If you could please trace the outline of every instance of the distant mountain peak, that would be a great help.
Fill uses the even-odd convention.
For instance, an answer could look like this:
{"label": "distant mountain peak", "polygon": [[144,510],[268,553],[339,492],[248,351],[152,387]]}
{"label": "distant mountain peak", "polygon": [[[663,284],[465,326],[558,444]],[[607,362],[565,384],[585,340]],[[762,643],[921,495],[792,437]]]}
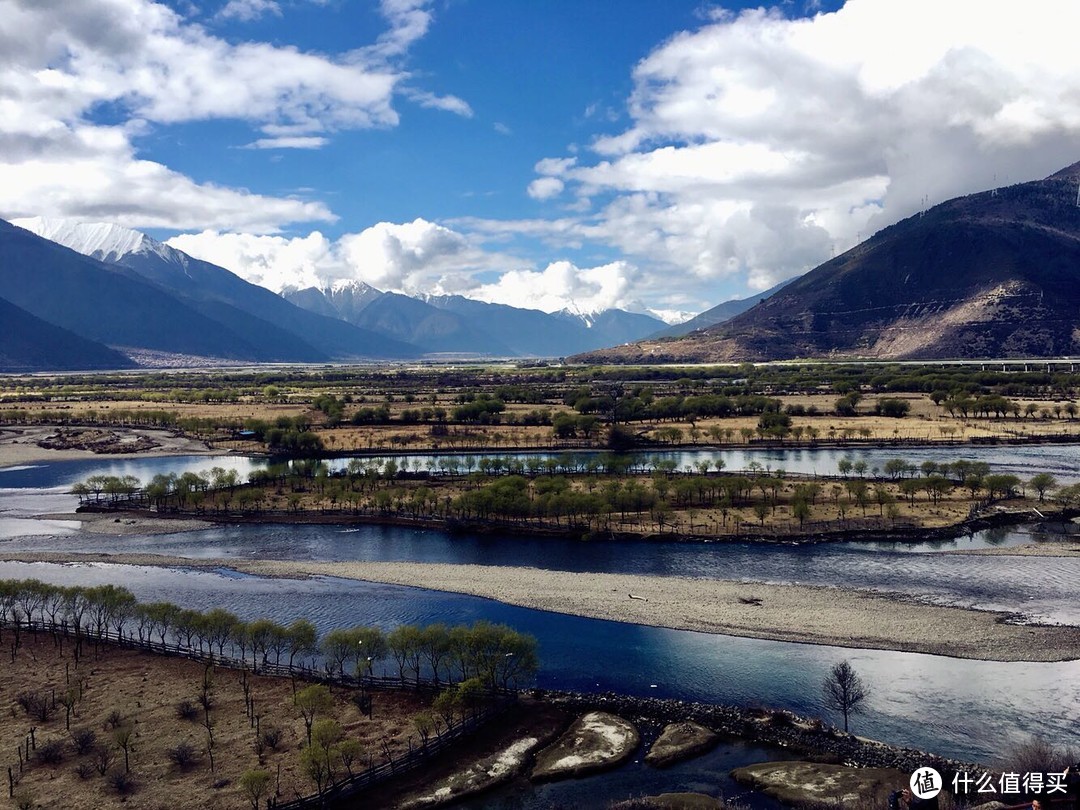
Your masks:
{"label": "distant mountain peak", "polygon": [[347,278],[333,280],[322,288],[324,293],[339,294],[345,292],[355,294],[359,293],[363,294],[382,293],[378,289],[367,283],[359,279]]}
{"label": "distant mountain peak", "polygon": [[12,220],[12,223],[48,240],[61,244],[80,253],[102,261],[115,263],[124,257],[133,254],[156,254],[170,261],[176,261],[182,254],[140,232],[113,223],[95,222],[82,222],[74,219],[62,218],[32,217]]}

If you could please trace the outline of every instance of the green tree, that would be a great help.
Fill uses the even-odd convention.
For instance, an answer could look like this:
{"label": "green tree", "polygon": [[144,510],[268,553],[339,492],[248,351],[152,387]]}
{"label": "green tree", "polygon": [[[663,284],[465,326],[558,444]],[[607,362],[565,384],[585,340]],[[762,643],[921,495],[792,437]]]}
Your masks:
{"label": "green tree", "polygon": [[1046,492],[1057,487],[1057,483],[1056,479],[1051,473],[1045,472],[1041,472],[1032,477],[1029,482],[1029,486],[1036,490],[1040,503],[1045,501]]}
{"label": "green tree", "polygon": [[251,803],[253,810],[258,810],[262,798],[268,791],[273,777],[267,770],[257,769],[247,771],[239,778],[239,784],[242,792]]}
{"label": "green tree", "polygon": [[307,687],[297,692],[294,698],[294,703],[301,715],[305,725],[308,745],[311,746],[312,736],[312,725],[318,716],[329,712],[333,705],[333,699],[328,686],[317,684]]}

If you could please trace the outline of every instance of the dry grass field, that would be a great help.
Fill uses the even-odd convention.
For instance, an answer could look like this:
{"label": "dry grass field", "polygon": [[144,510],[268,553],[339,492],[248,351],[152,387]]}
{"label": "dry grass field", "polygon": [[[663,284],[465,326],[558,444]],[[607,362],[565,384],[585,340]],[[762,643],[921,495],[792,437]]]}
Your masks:
{"label": "dry grass field", "polygon": [[[11,767],[16,778],[15,794],[27,807],[84,810],[124,805],[132,808],[220,810],[252,806],[240,783],[245,771],[262,768],[271,774],[268,796],[277,792],[283,801],[315,793],[315,785],[301,764],[301,750],[306,740],[304,723],[293,703],[293,687],[288,679],[248,676],[261,732],[276,728],[282,735],[276,751],[266,746],[261,761],[256,749],[256,731],[246,713],[240,672],[219,668],[211,671],[213,768],[208,753],[208,733],[199,699],[206,670],[201,663],[104,646],[98,653],[91,646],[76,669],[69,641],[59,650],[48,633],[36,637],[26,634],[14,660],[10,659],[11,630],[5,630],[0,678],[0,768]],[[341,725],[346,738],[360,741],[360,753],[353,768],[363,769],[371,756],[377,764],[385,760],[384,743],[394,756],[407,750],[410,735],[417,741],[412,716],[426,708],[426,699],[411,692],[374,692],[373,720],[361,714],[345,690],[335,688],[330,716]],[[26,691],[57,697],[56,710],[45,723],[23,712],[17,697]],[[121,794],[114,785],[125,771],[124,753],[118,742],[129,729],[130,793]],[[19,747],[27,738],[33,726],[37,750],[19,778]],[[74,736],[78,732],[92,734],[103,753],[77,754]],[[194,752],[194,760],[186,769],[171,761],[169,751],[187,741]],[[78,696],[68,731],[62,698],[69,690]],[[187,699],[198,709],[192,720],[178,717],[177,705]],[[59,751],[60,761],[51,764],[38,761],[51,744]],[[110,760],[105,776],[98,771],[103,758]],[[6,806],[22,806],[6,799]]]}

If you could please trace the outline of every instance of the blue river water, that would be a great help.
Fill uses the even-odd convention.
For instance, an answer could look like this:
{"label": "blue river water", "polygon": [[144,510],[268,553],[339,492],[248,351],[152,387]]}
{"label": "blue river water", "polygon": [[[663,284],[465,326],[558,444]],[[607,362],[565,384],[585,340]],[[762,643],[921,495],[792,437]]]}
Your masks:
{"label": "blue river water", "polygon": [[[271,581],[230,572],[121,566],[0,563],[0,577],[34,576],[57,583],[122,583],[144,599],[167,599],[196,608],[220,605],[245,616],[267,616],[284,622],[305,615],[324,629],[342,625],[490,619],[537,635],[541,649],[540,686],[788,708],[804,714],[820,715],[820,686],[826,671],[838,660],[848,658],[873,690],[865,714],[856,718],[853,729],[860,734],[966,759],[998,762],[1017,744],[1036,732],[1061,745],[1080,743],[1073,718],[1080,714],[1080,661],[1049,664],[981,662],[926,655],[753,640],[601,621],[519,608],[472,597],[328,578]],[[69,484],[101,470],[148,479],[155,472],[232,465],[243,472],[246,458],[68,462],[0,472],[0,553],[21,550],[144,552],[200,557],[342,560],[406,560],[535,566],[568,571],[617,571],[658,575],[791,582],[900,591],[933,601],[1012,611],[1034,620],[1080,623],[1080,561],[1070,558],[960,555],[955,550],[1051,540],[1020,530],[982,534],[948,543],[901,545],[886,543],[764,547],[748,544],[579,543],[537,538],[455,535],[397,528],[313,526],[236,526],[173,535],[114,537],[80,532],[77,522],[34,520],[32,515],[70,509]],[[534,807],[538,794],[527,800],[506,796],[504,807]],[[573,801],[553,788],[547,804]],[[772,752],[742,752],[736,758],[770,758]],[[683,782],[708,777],[690,768]]]}

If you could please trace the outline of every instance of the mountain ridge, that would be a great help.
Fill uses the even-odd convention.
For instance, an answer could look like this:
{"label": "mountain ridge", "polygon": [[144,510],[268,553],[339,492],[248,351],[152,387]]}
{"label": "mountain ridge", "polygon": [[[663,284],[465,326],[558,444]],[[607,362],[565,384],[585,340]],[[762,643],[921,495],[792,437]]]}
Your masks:
{"label": "mountain ridge", "polygon": [[1076,207],[1079,162],[1043,179],[955,198],[885,228],[857,246],[823,264],[732,320],[680,338],[645,342],[576,356],[580,362],[691,362],[756,361],[807,358],[913,359],[1064,356],[1080,353],[1080,207]]}
{"label": "mountain ridge", "polygon": [[96,259],[108,258],[107,264],[126,268],[166,292],[178,297],[185,305],[214,321],[225,325],[252,359],[305,362],[363,358],[396,359],[415,357],[421,352],[411,345],[296,306],[267,289],[250,283],[224,268],[195,258],[139,232],[106,223],[86,223],[57,219],[33,218],[20,221],[41,237]]}

